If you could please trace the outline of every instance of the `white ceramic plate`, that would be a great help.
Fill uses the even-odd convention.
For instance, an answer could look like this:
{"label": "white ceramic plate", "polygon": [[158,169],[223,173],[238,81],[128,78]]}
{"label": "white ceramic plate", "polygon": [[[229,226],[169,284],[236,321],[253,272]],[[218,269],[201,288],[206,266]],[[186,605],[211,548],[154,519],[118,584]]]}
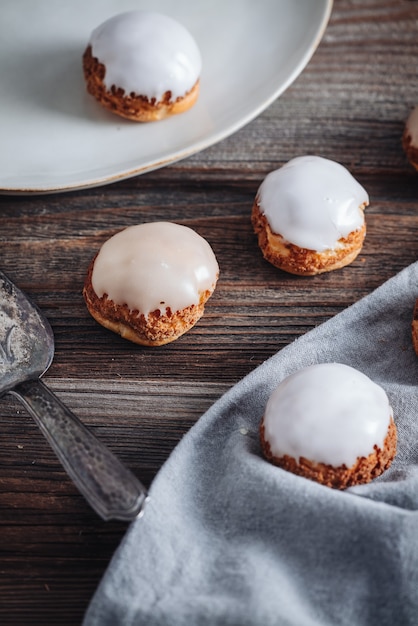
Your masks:
{"label": "white ceramic plate", "polygon": [[149,1],[135,0],[2,0],[0,27],[0,193],[45,193],[101,185],[149,171],[196,153],[228,136],[256,117],[291,84],[307,64],[322,37],[331,12],[332,0],[169,0],[153,0],[152,9],[173,16],[187,27],[197,40],[203,59],[200,96],[196,105],[188,112],[159,122],[140,124],[122,119],[103,110],[85,90],[81,66],[81,58],[92,30],[111,15],[134,8],[149,9]]}

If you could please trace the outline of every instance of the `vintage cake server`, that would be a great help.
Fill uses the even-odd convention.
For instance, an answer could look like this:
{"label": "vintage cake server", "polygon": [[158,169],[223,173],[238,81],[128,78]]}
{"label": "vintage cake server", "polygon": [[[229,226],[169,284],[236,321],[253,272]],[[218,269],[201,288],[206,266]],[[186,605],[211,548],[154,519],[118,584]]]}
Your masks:
{"label": "vintage cake server", "polygon": [[92,507],[105,520],[115,519],[124,520],[134,520],[142,511],[147,497],[146,490],[140,482],[79,420],[47,387],[40,379],[51,364],[54,354],[54,339],[51,327],[41,312],[14,283],[0,270],[0,394],[10,393],[20,400],[37,423],[70,477]]}

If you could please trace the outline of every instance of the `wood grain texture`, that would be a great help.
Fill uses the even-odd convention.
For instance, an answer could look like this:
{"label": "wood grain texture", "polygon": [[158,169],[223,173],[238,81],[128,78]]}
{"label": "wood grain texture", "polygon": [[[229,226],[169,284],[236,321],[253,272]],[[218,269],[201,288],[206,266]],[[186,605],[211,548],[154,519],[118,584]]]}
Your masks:
{"label": "wood grain texture", "polygon": [[[362,297],[418,258],[418,175],[408,164],[400,146],[405,117],[418,101],[416,69],[418,60],[418,1],[336,0],[326,35],[308,66],[287,92],[256,120],[223,142],[170,167],[106,187],[50,196],[0,197],[0,267],[33,297],[49,318],[56,337],[56,356],[44,382],[148,485],[173,448],[204,411],[237,381],[283,347]],[[72,485],[34,423],[13,398],[3,397],[0,406],[0,621],[1,625],[79,625],[88,602],[126,528],[126,523],[101,523]],[[92,256],[109,236],[127,225],[158,219],[176,221],[194,228],[213,245],[221,270],[218,286],[197,326],[175,343],[152,349],[132,345],[98,326],[87,313],[81,293],[85,273]],[[250,215],[254,195],[265,174],[297,155],[318,154],[345,164],[370,193],[371,203],[367,211],[367,235],[362,253],[352,265],[340,271],[311,278],[301,278],[281,273],[263,260],[251,228]]]}

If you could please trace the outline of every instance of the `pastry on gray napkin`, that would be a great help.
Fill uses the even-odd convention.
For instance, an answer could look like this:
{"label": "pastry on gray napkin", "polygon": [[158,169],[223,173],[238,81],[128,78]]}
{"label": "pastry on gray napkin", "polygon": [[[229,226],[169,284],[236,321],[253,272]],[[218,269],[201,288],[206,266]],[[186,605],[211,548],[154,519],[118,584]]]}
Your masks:
{"label": "pastry on gray napkin", "polygon": [[[414,303],[418,293],[418,263],[414,264],[354,305],[286,347],[238,383],[205,413],[178,445],[153,482],[150,501],[143,518],[133,523],[115,554],[85,616],[84,626],[214,626],[314,626],[415,625],[418,619],[418,359],[412,347],[411,322]],[[389,396],[398,430],[398,452],[389,470],[371,483],[342,491],[334,490],[271,465],[261,457],[258,430],[265,404],[273,388],[287,375],[310,364],[335,361],[355,367],[383,387]]]}

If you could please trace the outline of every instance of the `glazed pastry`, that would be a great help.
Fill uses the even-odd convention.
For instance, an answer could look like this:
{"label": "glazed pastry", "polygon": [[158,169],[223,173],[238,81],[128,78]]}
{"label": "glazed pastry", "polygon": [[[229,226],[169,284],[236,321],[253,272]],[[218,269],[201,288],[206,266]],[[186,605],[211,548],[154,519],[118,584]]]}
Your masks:
{"label": "glazed pastry", "polygon": [[172,18],[158,13],[141,11],[130,11],[115,16],[104,22],[93,31],[83,57],[83,68],[88,92],[95,97],[102,106],[116,114],[135,121],[145,122],[159,120],[171,115],[184,112],[194,105],[198,97],[202,62],[199,49],[193,37],[185,27]]}
{"label": "glazed pastry", "polygon": [[333,161],[315,156],[304,156],[293,159],[279,169],[268,174],[258,190],[252,209],[252,222],[264,258],[278,268],[296,275],[314,275],[344,267],[353,261],[361,250],[366,231],[364,209],[369,203],[368,194],[343,166]]}
{"label": "glazed pastry", "polygon": [[410,114],[406,122],[403,134],[402,141],[403,148],[411,165],[418,171],[418,107],[415,107]]}
{"label": "glazed pastry", "polygon": [[418,355],[418,300],[417,298],[415,305],[413,314],[412,327],[412,338],[414,349],[417,355]]}
{"label": "glazed pastry", "polygon": [[88,310],[95,319],[105,327],[136,343],[148,346],[159,346],[173,341],[190,329],[203,316],[205,303],[214,291],[220,270],[213,250],[205,239],[188,227],[168,222],[152,222],[129,227],[107,240],[91,263],[86,278],[83,293]]}
{"label": "glazed pastry", "polygon": [[370,481],[389,467],[396,453],[397,432],[388,398],[384,390],[362,373],[346,365],[335,363],[324,363],[310,366],[291,375],[282,381],[269,398],[260,427],[261,446],[265,456],[272,464],[330,487],[341,489]]}

